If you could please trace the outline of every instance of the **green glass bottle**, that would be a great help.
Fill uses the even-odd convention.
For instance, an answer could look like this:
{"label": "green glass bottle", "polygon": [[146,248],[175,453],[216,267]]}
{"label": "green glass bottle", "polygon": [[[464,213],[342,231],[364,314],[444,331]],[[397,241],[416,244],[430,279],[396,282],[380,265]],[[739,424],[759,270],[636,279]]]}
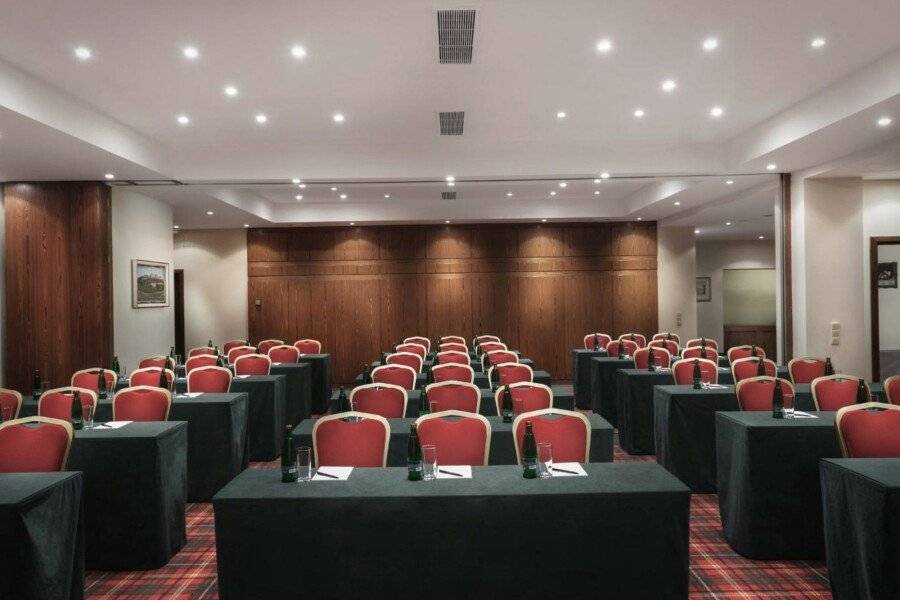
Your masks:
{"label": "green glass bottle", "polygon": [[666,333],[666,338],[664,338],[668,341],[670,341],[674,338],[672,338],[672,334],[669,332]]}
{"label": "green glass bottle", "polygon": [[32,389],[32,397],[35,402],[38,401],[42,393],[42,385],[40,376],[38,370],[34,370],[33,374]]}
{"label": "green glass bottle", "polygon": [[778,419],[783,419],[785,416],[783,393],[780,381],[776,379],[775,386],[773,392],[773,418]]}
{"label": "green glass bottle", "polygon": [[531,421],[527,421],[525,432],[523,438],[522,461],[523,469],[523,477],[527,479],[532,479],[537,478],[538,474],[537,463],[537,446]]}
{"label": "green glass bottle", "polygon": [[599,350],[599,339],[597,333],[593,333],[593,351],[596,352]]}
{"label": "green glass bottle", "polygon": [[347,412],[351,411],[351,408],[348,397],[343,387],[340,387],[337,399],[337,403],[336,412]]}
{"label": "green glass bottle", "polygon": [[655,358],[654,347],[648,347],[648,371],[652,372],[656,370],[656,365]]}
{"label": "green glass bottle", "polygon": [[693,364],[693,389],[702,389],[702,375],[699,360],[694,359]]}
{"label": "green glass bottle", "polygon": [[505,423],[511,423],[513,420],[513,402],[510,388],[508,384],[504,389],[502,398],[502,421]]}
{"label": "green glass bottle", "polygon": [[285,428],[285,432],[281,452],[281,464],[282,482],[288,483],[297,482],[298,478],[298,472],[296,456],[292,434],[292,427],[288,424]]}
{"label": "green glass bottle", "polygon": [[75,390],[73,394],[72,411],[72,429],[79,430],[83,429],[83,409],[79,391]]}
{"label": "green glass bottle", "polygon": [[98,400],[105,400],[107,397],[107,386],[104,371],[102,368],[98,370],[98,380],[97,384],[98,390]]}
{"label": "green glass bottle", "polygon": [[835,374],[835,370],[831,361],[830,357],[826,357],[825,361],[824,374],[826,376],[830,376]]}
{"label": "green glass bottle", "polygon": [[758,358],[757,347],[754,345],[752,345],[751,348],[751,357],[756,358]]}
{"label": "green glass bottle", "polygon": [[112,366],[112,370],[116,372],[117,376],[121,376],[122,372],[122,371],[119,360],[117,356],[113,356]]}
{"label": "green glass bottle", "polygon": [[213,348],[213,343],[211,339],[209,339],[207,344],[207,348]]}
{"label": "green glass bottle", "polygon": [[365,363],[363,371],[363,384],[368,384],[372,383],[371,372],[371,364]]}
{"label": "green glass bottle", "polygon": [[617,358],[621,360],[625,358],[624,349],[624,345],[623,340],[619,340],[619,341],[617,349]]}
{"label": "green glass bottle", "polygon": [[429,401],[427,395],[427,388],[422,388],[420,395],[419,415],[425,415],[430,413],[430,406]]}
{"label": "green glass bottle", "polygon": [[410,423],[410,429],[408,439],[407,456],[408,476],[408,480],[413,481],[421,481],[423,478],[423,459],[421,445],[417,433],[416,423]]}
{"label": "green glass bottle", "polygon": [[160,375],[158,383],[158,387],[169,390],[169,386],[166,374],[166,369],[162,368],[160,371]]}
{"label": "green glass bottle", "polygon": [[380,364],[382,366],[387,364],[387,358],[389,354],[390,353],[384,352],[382,352],[379,362],[379,366]]}
{"label": "green glass bottle", "polygon": [[765,376],[766,374],[764,360],[763,358],[759,358],[757,364],[757,376]]}
{"label": "green glass bottle", "polygon": [[864,381],[861,377],[858,381],[856,400],[856,404],[862,404],[870,401],[870,397]]}

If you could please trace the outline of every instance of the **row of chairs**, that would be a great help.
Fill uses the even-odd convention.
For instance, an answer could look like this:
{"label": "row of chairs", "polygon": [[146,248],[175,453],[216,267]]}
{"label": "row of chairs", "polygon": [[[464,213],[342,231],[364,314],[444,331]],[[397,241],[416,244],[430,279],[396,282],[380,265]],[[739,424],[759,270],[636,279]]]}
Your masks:
{"label": "row of chairs", "polygon": [[[118,391],[113,395],[112,406],[113,420],[150,421],[167,421],[172,399],[172,395],[170,390],[153,385],[135,385]],[[75,393],[78,392],[83,409],[95,409],[98,402],[98,393],[94,390],[73,386],[66,386],[45,391],[40,395],[37,405],[37,415],[43,417],[70,420]],[[0,405],[4,421],[18,418],[22,407],[23,397],[18,391],[0,388]]]}

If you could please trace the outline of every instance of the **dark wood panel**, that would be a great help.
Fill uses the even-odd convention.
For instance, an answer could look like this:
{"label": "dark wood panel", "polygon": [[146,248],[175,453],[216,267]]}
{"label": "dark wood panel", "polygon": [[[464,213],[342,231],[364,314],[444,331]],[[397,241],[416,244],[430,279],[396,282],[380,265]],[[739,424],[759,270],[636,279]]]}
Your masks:
{"label": "dark wood panel", "polygon": [[584,335],[590,332],[602,332],[613,335],[614,329],[612,304],[613,290],[613,275],[609,272],[567,274],[565,278],[565,290],[566,339],[572,347],[578,347],[582,343]]}
{"label": "dark wood panel", "polygon": [[519,313],[520,323],[518,349],[526,356],[540,356],[540,368],[547,369],[561,378],[567,376],[566,365],[571,348],[559,343],[559,339],[565,331],[565,315],[564,274],[543,274],[541,275],[526,275],[518,277]]}
{"label": "dark wood panel", "polygon": [[755,345],[763,348],[766,352],[766,356],[775,359],[777,348],[777,340],[776,327],[773,325],[724,325],[724,346],[723,351],[735,346],[744,345]]}
{"label": "dark wood panel", "polygon": [[613,335],[625,332],[654,333],[657,329],[658,315],[657,282],[656,271],[623,271],[614,273],[613,281],[612,308],[613,319],[612,321]]}

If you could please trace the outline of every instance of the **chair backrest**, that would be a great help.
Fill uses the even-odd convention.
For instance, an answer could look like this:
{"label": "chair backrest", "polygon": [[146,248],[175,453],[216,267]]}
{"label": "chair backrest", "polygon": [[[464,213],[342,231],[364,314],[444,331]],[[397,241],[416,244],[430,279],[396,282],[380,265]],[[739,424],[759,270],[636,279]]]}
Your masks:
{"label": "chair backrest", "polygon": [[776,381],[781,384],[784,407],[789,408],[794,407],[795,390],[792,384],[787,380],[769,376],[754,376],[742,380],[736,383],[735,390],[740,410],[745,411],[773,411],[773,400]]}
{"label": "chair backrest", "polygon": [[523,413],[517,416],[513,423],[514,440],[517,460],[521,465],[522,455],[522,445],[527,421],[531,423],[536,442],[541,443],[550,443],[553,462],[569,462],[588,463],[590,457],[591,425],[587,417],[580,412],[551,408]]}
{"label": "chair backrest", "polygon": [[71,421],[74,392],[77,390],[80,394],[81,403],[83,408],[90,407],[96,407],[97,401],[97,393],[88,389],[69,386],[51,389],[44,392],[38,400],[38,416],[67,421]]}
{"label": "chair backrest", "polygon": [[[811,382],[810,387],[816,410],[823,411],[836,411],[841,408],[852,405],[857,403],[857,391],[859,386],[860,378],[842,374],[818,377]],[[863,383],[866,390],[867,398],[871,397],[867,384]]]}
{"label": "chair backrest", "polygon": [[320,341],[312,339],[301,339],[294,342],[293,346],[302,354],[320,354],[322,349],[322,344]]}
{"label": "chair backrest", "polygon": [[489,384],[493,387],[494,382],[498,385],[504,385],[522,382],[529,382],[533,381],[533,371],[531,367],[527,365],[518,363],[503,363],[490,367],[488,371],[488,378]]}
{"label": "chair backrest", "polygon": [[112,405],[112,420],[149,421],[167,421],[172,401],[172,395],[170,391],[159,387],[141,385],[122,389],[115,394]]}
{"label": "chair backrest", "polygon": [[20,411],[23,400],[22,394],[14,390],[4,388],[0,388],[0,420],[4,421],[17,419]]}
{"label": "chair backrest", "polygon": [[666,349],[672,356],[676,356],[680,353],[680,348],[678,342],[674,340],[658,339],[649,342],[648,347],[657,347]]}
{"label": "chair backrest", "polygon": [[886,378],[883,383],[884,390],[887,400],[890,404],[900,405],[900,374]]}
{"label": "chair backrest", "polygon": [[412,336],[404,339],[402,343],[414,343],[419,344],[425,347],[427,351],[431,351],[431,341],[429,338],[422,336]]}
{"label": "chair backrest", "polygon": [[840,408],[836,413],[835,422],[843,455],[848,458],[900,458],[900,406],[875,402],[868,402]]}
{"label": "chair backrest", "polygon": [[799,357],[789,361],[788,366],[788,370],[792,381],[796,384],[804,384],[811,383],[814,379],[825,375],[825,359],[813,357]]}
{"label": "chair backrest", "polygon": [[404,365],[414,369],[417,374],[422,371],[423,359],[417,354],[406,352],[396,352],[385,357],[386,364],[391,365]]}
{"label": "chair backrest", "polygon": [[161,368],[167,368],[174,371],[175,367],[174,362],[169,356],[156,356],[142,359],[138,365],[139,369],[152,367]]}
{"label": "chair backrest", "polygon": [[466,346],[466,341],[464,337],[460,336],[456,336],[450,335],[452,336],[444,336],[439,339],[439,343],[457,343]]}
{"label": "chair backrest", "polygon": [[633,356],[635,352],[639,349],[638,343],[630,340],[620,340],[612,340],[607,346],[607,352],[610,357],[618,356],[619,352],[619,347],[622,346],[624,355],[629,356]]}
{"label": "chair backrest", "polygon": [[491,425],[484,416],[470,411],[452,410],[440,410],[442,411],[421,416],[416,420],[417,432],[421,445],[435,445],[437,463],[444,465],[488,465],[491,436]]}
{"label": "chair backrest", "polygon": [[467,383],[474,383],[474,369],[468,364],[447,363],[445,364],[436,364],[431,369],[432,377],[435,383],[456,381]]}
{"label": "chair backrest", "polygon": [[634,332],[622,333],[618,338],[620,340],[626,340],[633,341],[638,344],[638,348],[647,346],[647,339],[645,335],[638,333]]}
{"label": "chair backrest", "polygon": [[267,339],[259,342],[257,346],[257,353],[264,354],[268,354],[268,351],[273,347],[283,345],[286,343],[282,340],[276,339]]}
{"label": "chair backrest", "polygon": [[239,347],[243,347],[248,345],[248,341],[243,339],[237,340],[230,340],[225,342],[222,349],[223,354],[227,355],[233,349]]}
{"label": "chair backrest", "polygon": [[466,345],[461,343],[455,342],[441,342],[438,347],[438,352],[451,351],[455,351],[464,353],[468,354],[468,349]]}
{"label": "chair backrest", "polygon": [[379,415],[386,418],[405,418],[408,400],[407,391],[401,386],[383,383],[363,384],[352,389],[350,393],[350,405],[355,412]]}
{"label": "chair backrest", "polygon": [[6,421],[0,424],[0,473],[33,472],[53,472],[65,470],[73,433],[72,425],[66,420],[62,420],[38,416]]}
{"label": "chair backrest", "polygon": [[543,384],[528,382],[521,382],[498,387],[495,393],[495,403],[498,417],[503,415],[503,397],[507,388],[509,389],[512,401],[512,414],[518,414],[552,408],[553,404],[553,394],[551,388]]}
{"label": "chair backrest", "polygon": [[260,354],[247,354],[237,357],[234,363],[234,373],[236,376],[251,375],[262,376],[269,375],[271,371],[272,359],[268,356]]}
{"label": "chair backrest", "polygon": [[495,342],[491,341],[482,343],[479,347],[479,351],[483,354],[494,351],[503,350],[508,350],[507,344],[500,342]]}
{"label": "chair backrest", "polygon": [[455,381],[445,381],[427,385],[425,389],[429,402],[437,404],[437,410],[432,412],[441,412],[449,410],[475,413],[479,412],[481,395],[479,389],[474,384]]}
{"label": "chair backrest", "polygon": [[107,391],[114,390],[118,377],[116,372],[108,369],[96,368],[90,368],[77,371],[72,375],[70,382],[70,387],[75,387],[99,391],[98,381],[101,370],[103,374]]}
{"label": "chair backrest", "polygon": [[395,347],[395,352],[402,353],[410,353],[415,354],[424,360],[427,354],[427,348],[421,344],[413,343],[405,343],[399,345]]}
{"label": "chair backrest", "polygon": [[408,365],[400,364],[389,364],[376,367],[371,371],[372,383],[388,383],[398,385],[407,390],[414,390],[416,385],[417,371]]}
{"label": "chair backrest", "polygon": [[248,355],[257,353],[257,349],[252,346],[244,345],[246,346],[240,346],[230,349],[227,353],[227,359],[229,364],[234,364],[237,358]]}
{"label": "chair backrest", "polygon": [[695,339],[690,339],[686,342],[685,347],[704,346],[714,348],[718,351],[719,346],[717,341],[713,339],[709,338],[693,338]]}
{"label": "chair backrest", "polygon": [[458,364],[468,366],[470,366],[470,361],[468,353],[453,351],[445,351],[441,352],[438,352],[435,356],[437,364]]}
{"label": "chair backrest", "polygon": [[[160,375],[163,369],[153,367],[134,370],[130,375],[128,383],[129,387],[146,386],[150,386],[159,387]],[[173,390],[176,376],[173,370],[165,369],[165,376],[168,390]]]}
{"label": "chair backrest", "polygon": [[638,349],[634,352],[633,357],[635,364],[635,368],[640,369],[647,369],[649,362],[649,356],[651,349],[653,352],[655,366],[668,368],[672,361],[672,356],[667,349],[653,346]]}
{"label": "chair backrest", "polygon": [[691,346],[692,347],[687,347],[682,350],[681,355],[682,359],[703,358],[718,363],[718,353],[716,349],[711,347]]}
{"label": "chair backrest", "polygon": [[482,360],[483,370],[487,370],[488,367],[508,363],[518,363],[519,358],[517,354],[508,350],[496,350],[487,352],[483,355]]}
{"label": "chair backrest", "polygon": [[317,466],[385,467],[386,465],[390,433],[390,428],[386,419],[378,415],[351,411],[321,417],[314,423],[312,433],[314,452]]}
{"label": "chair backrest", "polygon": [[718,382],[718,368],[717,363],[710,360],[697,358],[698,359],[681,360],[674,363],[672,369],[674,381],[676,385],[691,385],[693,382],[693,373],[695,363],[699,364],[702,382],[714,384]]}
{"label": "chair backrest", "polygon": [[232,379],[232,372],[226,368],[215,366],[202,366],[194,369],[187,373],[187,393],[225,393],[229,392]]}
{"label": "chair backrest", "polygon": [[673,341],[680,346],[680,337],[678,334],[669,332],[660,332],[652,335],[651,341],[664,340],[668,340]]}
{"label": "chair backrest", "polygon": [[736,359],[731,365],[733,379],[735,383],[750,377],[755,377],[759,375],[759,369],[761,360],[765,376],[777,377],[777,367],[773,360],[762,358],[750,358]]}
{"label": "chair backrest", "polygon": [[583,344],[585,349],[594,349],[594,339],[596,335],[597,346],[602,349],[606,349],[607,346],[612,340],[611,336],[604,333],[597,332],[595,333],[590,333],[585,335],[583,339]]}
{"label": "chair backrest", "polygon": [[486,334],[482,334],[473,338],[472,342],[474,347],[486,342],[500,342],[502,341],[500,337],[495,335]]}
{"label": "chair backrest", "polygon": [[216,356],[215,348],[206,346],[208,347],[198,347],[190,349],[188,353],[188,359],[196,356]]}
{"label": "chair backrest", "polygon": [[212,355],[197,355],[187,359],[185,363],[185,373],[188,374],[193,370],[199,368],[213,366],[217,366],[218,358]]}
{"label": "chair backrest", "polygon": [[279,345],[270,347],[266,354],[271,359],[273,363],[298,363],[300,356],[300,352],[294,345]]}
{"label": "chair backrest", "polygon": [[757,357],[765,358],[766,355],[764,350],[760,346],[742,345],[732,347],[727,350],[727,355],[729,363],[733,363],[737,360],[744,358],[753,357],[754,351]]}

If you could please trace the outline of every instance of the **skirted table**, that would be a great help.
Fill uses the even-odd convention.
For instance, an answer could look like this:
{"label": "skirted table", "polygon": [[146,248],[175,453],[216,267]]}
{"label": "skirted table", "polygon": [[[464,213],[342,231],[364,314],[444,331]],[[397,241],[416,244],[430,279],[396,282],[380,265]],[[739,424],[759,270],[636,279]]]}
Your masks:
{"label": "skirted table", "polygon": [[591,378],[590,367],[592,358],[601,357],[605,357],[607,354],[605,350],[574,349],[572,352],[572,383],[575,396],[576,406],[580,409],[591,409],[591,389],[590,384]]}
{"label": "skirted table", "polygon": [[[469,366],[477,373],[483,372],[481,357],[474,358],[470,358]],[[534,369],[534,363],[532,359],[528,358],[522,358],[520,357],[517,363],[526,365]],[[434,366],[434,358],[426,358],[423,362],[423,368],[429,366]],[[373,368],[379,365],[380,361],[374,361],[371,365]]]}
{"label": "skirted table", "polygon": [[0,598],[40,600],[81,600],[84,596],[84,553],[85,549],[84,528],[83,477],[79,472],[55,473],[18,473],[0,474],[0,584]]}
{"label": "skirted table", "polygon": [[687,599],[688,591],[689,490],[656,464],[587,463],[584,467],[589,476],[525,480],[518,465],[474,467],[472,479],[407,482],[407,468],[355,469],[348,480],[281,484],[279,472],[247,469],[214,497],[219,595],[222,599],[296,597],[300,589],[307,598],[358,597],[362,589],[373,597],[456,599],[474,594],[487,598],[618,598]]}
{"label": "skirted table", "polygon": [[321,353],[319,354],[301,354],[299,362],[302,364],[309,364],[310,366],[311,414],[322,414],[327,410],[327,406],[331,393],[331,356],[327,353]]}
{"label": "skirted table", "polygon": [[[512,423],[503,423],[501,416],[487,417],[491,426],[491,443],[488,460],[490,465],[502,465],[517,464],[515,449],[512,434]],[[589,462],[613,462],[613,429],[600,415],[588,415],[591,426]],[[388,420],[390,427],[390,437],[387,461],[387,466],[407,466],[407,445],[410,426],[416,419],[410,418]],[[312,439],[313,420],[304,420],[293,432],[295,447],[304,446],[313,448]],[[437,448],[437,459],[440,464],[440,448]]]}
{"label": "skirted table", "polygon": [[[551,376],[546,370],[533,370],[533,382],[551,386],[552,381]],[[475,372],[473,384],[480,388],[489,388],[487,373]],[[417,375],[416,382],[416,389],[422,389],[425,385],[427,375],[423,372]],[[358,374],[354,380],[353,387],[355,387],[363,384],[363,374]]]}
{"label": "skirted table", "polygon": [[589,359],[590,365],[590,402],[593,412],[598,413],[614,426],[618,426],[615,383],[615,374],[617,370],[624,368],[634,368],[634,361],[630,358],[620,358],[613,356],[611,357],[598,357]]}

